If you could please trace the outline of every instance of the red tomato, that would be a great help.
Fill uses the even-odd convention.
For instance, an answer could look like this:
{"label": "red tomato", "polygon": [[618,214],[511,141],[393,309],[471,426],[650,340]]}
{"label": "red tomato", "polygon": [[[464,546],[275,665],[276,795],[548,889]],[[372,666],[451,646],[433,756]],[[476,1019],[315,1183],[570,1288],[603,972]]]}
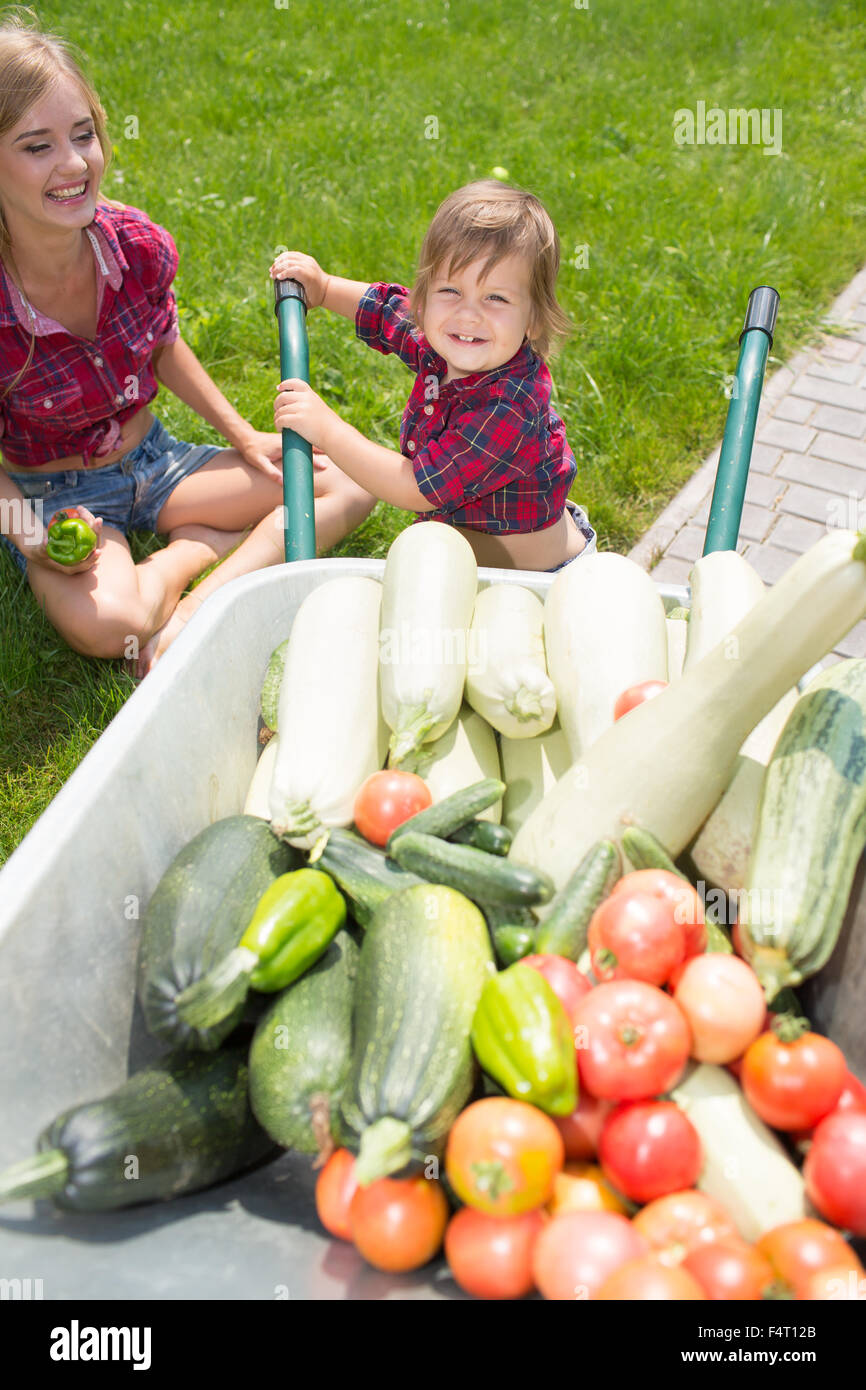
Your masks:
{"label": "red tomato", "polygon": [[644,1255],[621,1266],[607,1278],[595,1296],[600,1300],[635,1301],[705,1301],[707,1296],[700,1284],[692,1275],[681,1267],[665,1265],[654,1255]]}
{"label": "red tomato", "polygon": [[316,1183],[315,1194],[316,1210],[322,1225],[335,1237],[348,1241],[352,1239],[349,1217],[349,1209],[357,1187],[355,1172],[355,1159],[348,1149],[340,1148],[333,1153],[319,1174]]}
{"label": "red tomato", "polygon": [[624,980],[598,985],[579,1003],[575,1026],[580,1084],[597,1097],[616,1100],[643,1099],[667,1091],[676,1083],[686,1063],[691,1045],[691,1036],[687,1022],[675,1002],[659,988],[640,981]]}
{"label": "red tomato", "polygon": [[[855,1075],[849,1070],[846,1074],[846,1079],[839,1100],[834,1108],[825,1119],[832,1115],[853,1110],[866,1112],[866,1089]],[[800,1152],[806,1154],[813,1134],[812,1128],[793,1131],[791,1136]]]}
{"label": "red tomato", "polygon": [[544,1212],[536,1210],[509,1217],[493,1217],[464,1206],[452,1218],[445,1232],[445,1255],[455,1281],[465,1292],[486,1300],[521,1298],[533,1290],[532,1253],[535,1242],[546,1222]]}
{"label": "red tomato", "polygon": [[470,1104],[458,1117],[449,1133],[444,1162],[448,1180],[461,1201],[489,1215],[512,1216],[543,1206],[552,1195],[555,1176],[562,1168],[565,1156],[563,1140],[550,1117],[528,1103],[507,1098],[489,1097]]}
{"label": "red tomato", "polygon": [[672,906],[674,920],[683,927],[685,938],[685,958],[702,953],[706,948],[706,928],[703,902],[696,890],[691,884],[677,874],[667,870],[648,869],[634,871],[625,875],[615,884],[611,896],[626,892],[639,891],[660,898]]}
{"label": "red tomato", "polygon": [[422,1177],[403,1179],[383,1178],[357,1189],[349,1208],[351,1234],[356,1247],[365,1260],[376,1268],[389,1272],[405,1272],[421,1267],[430,1261],[441,1248],[449,1212],[448,1203],[441,1186],[436,1180]]}
{"label": "red tomato", "polygon": [[594,975],[599,982],[620,979],[638,979],[657,986],[662,986],[685,957],[685,935],[683,925],[675,920],[672,906],[663,899],[637,889],[609,895],[595,911],[589,924],[588,941]]}
{"label": "red tomato", "polygon": [[796,1296],[800,1297],[811,1275],[816,1271],[834,1266],[840,1266],[863,1275],[863,1268],[858,1258],[839,1231],[819,1220],[805,1218],[773,1228],[761,1236],[756,1243],[757,1250],[767,1258],[777,1278],[792,1288]]}
{"label": "red tomato", "polygon": [[687,1254],[682,1266],[696,1278],[710,1300],[716,1301],[725,1300],[756,1301],[762,1298],[763,1290],[772,1286],[774,1279],[773,1269],[765,1257],[755,1248],[736,1236],[707,1244],[699,1244]]}
{"label": "red tomato", "polygon": [[724,1064],[737,1059],[761,1032],[766,1014],[766,1006],[764,992],[752,968],[736,956],[720,953],[708,953],[688,959],[678,979],[672,995],[688,1021],[692,1035],[691,1056],[701,1062]]}
{"label": "red tomato", "polygon": [[836,1111],[859,1110],[866,1111],[866,1088],[852,1072],[848,1069],[842,1092],[836,1107]]}
{"label": "red tomato", "polygon": [[533,954],[521,958],[520,964],[530,966],[544,976],[564,1007],[573,1028],[576,1009],[580,1001],[592,988],[592,984],[583,973],[579,971],[575,963],[563,956],[552,954]]}
{"label": "red tomato", "polygon": [[675,1103],[668,1101],[641,1101],[620,1106],[608,1117],[601,1134],[599,1157],[605,1174],[613,1185],[626,1196],[642,1204],[692,1186],[697,1181],[703,1162],[702,1146],[696,1129]]}
{"label": "red tomato", "polygon": [[658,694],[667,687],[668,682],[660,680],[648,680],[627,688],[617,698],[614,705],[614,722],[633,708]]}
{"label": "red tomato", "polygon": [[601,1129],[606,1118],[613,1107],[613,1102],[598,1099],[585,1090],[581,1094],[576,1108],[570,1116],[552,1118],[564,1141],[566,1157],[571,1160],[582,1160],[594,1158],[597,1154]]}
{"label": "red tomato", "polygon": [[785,1042],[772,1030],[760,1035],[748,1048],[743,1058],[740,1081],[748,1101],[765,1123],[781,1131],[809,1129],[836,1107],[844,1086],[847,1070],[843,1053],[832,1040],[808,1031],[791,1042]]}
{"label": "red tomato", "polygon": [[534,1281],[545,1300],[568,1301],[594,1298],[607,1277],[628,1260],[647,1253],[647,1244],[624,1216],[608,1212],[566,1212],[550,1220],[536,1240],[532,1260]]}
{"label": "red tomato", "polygon": [[384,847],[392,831],[411,817],[432,804],[432,795],[426,783],[417,774],[396,770],[384,770],[373,774],[365,780],[357,794],[354,806],[354,821],[359,833],[372,843]]}
{"label": "red tomato", "polygon": [[812,1273],[805,1281],[798,1297],[805,1301],[822,1301],[839,1300],[866,1301],[866,1278],[846,1264],[828,1266]]}
{"label": "red tomato", "polygon": [[859,1236],[866,1236],[866,1112],[854,1109],[831,1113],[816,1126],[803,1170],[807,1193],[818,1212],[830,1222]]}
{"label": "red tomato", "polygon": [[644,1236],[663,1263],[674,1264],[682,1262],[692,1250],[725,1239],[739,1239],[739,1232],[732,1218],[720,1203],[703,1193],[689,1189],[674,1192],[651,1201],[638,1212],[633,1220],[634,1227]]}

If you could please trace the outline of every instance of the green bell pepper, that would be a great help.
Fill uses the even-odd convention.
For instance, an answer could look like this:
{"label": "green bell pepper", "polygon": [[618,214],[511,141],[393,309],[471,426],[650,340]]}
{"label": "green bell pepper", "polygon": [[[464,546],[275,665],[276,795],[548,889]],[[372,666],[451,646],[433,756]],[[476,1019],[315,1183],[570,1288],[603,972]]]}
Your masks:
{"label": "green bell pepper", "polygon": [[472,1047],[483,1069],[513,1098],[526,1101],[553,1115],[564,1116],[572,1113],[577,1104],[577,1060],[571,1026],[564,1007],[546,979],[530,966],[517,963],[491,977],[484,985],[474,1017],[471,1034]]}
{"label": "green bell pepper", "polygon": [[246,999],[250,987],[262,992],[277,992],[293,982],[317,961],[346,920],[346,902],[332,880],[324,871],[305,868],[276,877],[261,897],[237,947],[176,997],[177,1014],[191,1029],[212,1029],[222,1022]]}
{"label": "green bell pepper", "polygon": [[97,542],[96,534],[90,526],[80,515],[77,508],[70,508],[56,512],[49,527],[46,551],[50,559],[58,563],[69,566],[79,564],[90,555]]}
{"label": "green bell pepper", "polygon": [[260,992],[273,992],[281,990],[297,978],[321,956],[347,918],[345,900],[328,874],[315,869],[305,868],[279,876],[262,895],[238,947],[257,956],[257,964],[250,974],[250,985]]}

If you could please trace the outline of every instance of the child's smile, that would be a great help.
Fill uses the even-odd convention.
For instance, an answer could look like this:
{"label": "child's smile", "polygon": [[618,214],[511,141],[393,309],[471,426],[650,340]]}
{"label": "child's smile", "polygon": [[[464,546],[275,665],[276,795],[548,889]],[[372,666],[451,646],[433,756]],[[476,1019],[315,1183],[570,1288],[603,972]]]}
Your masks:
{"label": "child's smile", "polygon": [[487,257],[480,258],[447,278],[442,267],[433,277],[424,311],[422,328],[431,346],[447,363],[446,381],[482,371],[492,370],[507,363],[519,350],[530,327],[533,315],[530,288],[530,267],[525,257],[513,254],[497,262],[484,281],[479,279]]}

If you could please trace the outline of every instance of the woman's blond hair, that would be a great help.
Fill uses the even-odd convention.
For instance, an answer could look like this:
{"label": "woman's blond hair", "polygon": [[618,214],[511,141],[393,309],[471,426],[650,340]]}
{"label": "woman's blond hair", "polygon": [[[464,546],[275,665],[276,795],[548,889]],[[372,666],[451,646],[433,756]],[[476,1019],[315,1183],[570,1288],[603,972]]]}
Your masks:
{"label": "woman's blond hair", "polygon": [[[77,83],[88,108],[107,168],[113,154],[107,127],[107,116],[96,91],[83,69],[83,58],[69,41],[39,29],[37,15],[26,7],[15,7],[18,12],[9,14],[0,21],[0,136],[7,134],[21,120],[32,106],[46,95],[62,76],[70,77]],[[11,238],[0,203],[0,257],[8,268],[14,269]],[[30,353],[24,367],[3,393],[2,400],[16,386],[30,366],[35,346],[35,334],[31,333]],[[98,201],[111,205],[111,201],[100,196]],[[26,22],[22,15],[30,16],[32,22]]]}
{"label": "woman's blond hair", "polygon": [[526,256],[530,266],[530,290],[533,313],[528,336],[533,350],[544,360],[573,330],[573,324],[556,300],[555,288],[560,262],[559,238],[550,216],[539,199],[531,193],[489,178],[465,185],[448,196],[440,205],[422,242],[416,278],[410,294],[409,310],[423,329],[423,315],[432,279],[439,269],[451,276],[478,259],[486,258],[481,277],[486,278],[496,264],[513,253]]}

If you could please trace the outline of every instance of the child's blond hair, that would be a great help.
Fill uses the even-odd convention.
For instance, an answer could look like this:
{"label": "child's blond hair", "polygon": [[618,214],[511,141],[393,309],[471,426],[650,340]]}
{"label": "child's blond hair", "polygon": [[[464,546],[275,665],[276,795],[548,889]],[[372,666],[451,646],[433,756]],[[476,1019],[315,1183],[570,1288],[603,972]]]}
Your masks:
{"label": "child's blond hair", "polygon": [[486,278],[497,263],[512,254],[526,255],[530,266],[530,290],[533,314],[529,335],[530,346],[543,360],[574,327],[556,299],[555,288],[560,262],[559,237],[548,213],[536,195],[493,179],[484,179],[465,185],[448,196],[439,206],[422,243],[415,282],[410,295],[409,310],[423,330],[423,313],[432,280],[438,269],[452,275],[480,258],[486,258],[481,277]]}

